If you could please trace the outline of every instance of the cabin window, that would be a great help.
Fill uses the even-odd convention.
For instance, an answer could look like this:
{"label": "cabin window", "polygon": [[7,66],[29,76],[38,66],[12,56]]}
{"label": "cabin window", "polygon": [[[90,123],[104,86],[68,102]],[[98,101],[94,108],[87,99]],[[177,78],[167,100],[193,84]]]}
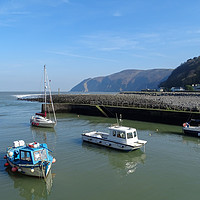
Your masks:
{"label": "cabin window", "polygon": [[127,139],[133,138],[133,136],[132,132],[128,132],[127,135]]}
{"label": "cabin window", "polygon": [[42,149],[44,150],[36,151],[34,153],[34,160],[37,161],[43,160],[47,159],[47,156],[46,149]]}
{"label": "cabin window", "polygon": [[28,161],[30,162],[31,161],[31,157],[30,152],[25,151],[21,151],[21,160]]}
{"label": "cabin window", "polygon": [[47,153],[46,149],[42,149],[44,150],[41,150],[41,159],[43,160],[47,159]]}
{"label": "cabin window", "polygon": [[116,131],[113,131],[113,136],[116,136]]}
{"label": "cabin window", "polygon": [[120,130],[117,134],[118,139],[119,138],[121,138],[125,139],[125,132],[120,132]]}
{"label": "cabin window", "polygon": [[137,135],[136,131],[134,131],[134,137],[138,136]]}
{"label": "cabin window", "polygon": [[37,161],[41,160],[41,155],[40,151],[35,151],[34,154],[34,160]]}

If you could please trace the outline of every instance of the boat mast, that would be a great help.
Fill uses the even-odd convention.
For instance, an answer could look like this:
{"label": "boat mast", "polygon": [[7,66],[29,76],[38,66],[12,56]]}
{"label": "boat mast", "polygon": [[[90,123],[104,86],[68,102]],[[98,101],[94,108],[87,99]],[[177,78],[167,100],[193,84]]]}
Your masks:
{"label": "boat mast", "polygon": [[46,116],[46,87],[47,89],[46,82],[46,65],[44,65],[44,92],[45,106],[45,110],[44,108],[45,114],[45,118]]}

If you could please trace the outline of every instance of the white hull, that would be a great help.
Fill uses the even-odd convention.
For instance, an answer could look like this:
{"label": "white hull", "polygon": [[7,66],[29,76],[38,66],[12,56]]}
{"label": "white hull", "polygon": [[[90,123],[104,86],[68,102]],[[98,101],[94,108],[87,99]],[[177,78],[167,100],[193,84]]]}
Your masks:
{"label": "white hull", "polygon": [[84,134],[82,134],[82,140],[88,142],[104,146],[111,148],[118,149],[116,150],[130,151],[134,150],[139,149],[144,146],[146,142],[142,140],[138,140],[140,141],[134,143],[133,145],[129,145],[113,141],[101,138],[94,137]]}
{"label": "white hull", "polygon": [[33,126],[40,127],[53,128],[56,124],[56,122],[43,117],[40,117],[40,119],[37,118],[39,117],[33,116],[32,117],[30,120],[31,125]]}
{"label": "white hull", "polygon": [[[7,160],[11,167],[16,167],[18,168],[18,172],[20,172],[20,173],[25,175],[39,177],[43,178],[47,176],[48,176],[49,171],[50,171],[52,163],[51,165],[51,163],[42,169],[42,166],[40,165],[26,165],[20,164],[16,165],[12,163],[8,158]],[[34,171],[31,171],[31,169],[34,169]],[[46,168],[47,166],[47,170]]]}

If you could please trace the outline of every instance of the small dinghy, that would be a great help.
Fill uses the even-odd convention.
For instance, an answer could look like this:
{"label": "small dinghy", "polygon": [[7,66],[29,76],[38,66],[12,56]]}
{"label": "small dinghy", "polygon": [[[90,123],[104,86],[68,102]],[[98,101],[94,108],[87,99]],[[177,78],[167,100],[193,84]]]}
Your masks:
{"label": "small dinghy", "polygon": [[82,140],[88,142],[112,148],[125,151],[130,151],[138,149],[145,145],[148,142],[144,140],[139,140],[138,137],[137,132],[135,128],[131,128],[117,125],[118,126],[112,126],[108,128],[108,133],[93,131],[85,133],[82,134]]}
{"label": "small dinghy", "polygon": [[47,148],[47,144],[44,143],[42,144],[35,142],[27,144],[22,140],[18,140],[20,141],[14,141],[12,147],[8,147],[6,155],[4,157],[7,161],[4,166],[7,167],[11,167],[12,172],[19,172],[25,175],[40,177],[45,178],[47,177],[51,168],[53,162],[54,164],[56,160],[49,153],[50,150]]}

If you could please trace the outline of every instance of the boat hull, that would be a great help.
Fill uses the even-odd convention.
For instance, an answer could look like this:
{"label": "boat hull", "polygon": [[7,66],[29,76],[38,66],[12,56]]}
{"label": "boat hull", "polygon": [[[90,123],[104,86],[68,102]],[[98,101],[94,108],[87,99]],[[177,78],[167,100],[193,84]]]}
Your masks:
{"label": "boat hull", "polygon": [[56,124],[56,122],[51,120],[41,120],[43,121],[36,120],[33,116],[30,120],[30,124],[33,126],[38,127],[50,128],[54,128],[54,127]]}
{"label": "boat hull", "polygon": [[141,143],[136,143],[138,144],[134,146],[121,143],[105,139],[89,136],[85,134],[82,134],[82,139],[83,141],[99,145],[104,146],[106,147],[115,149],[125,151],[131,151],[139,149],[145,145]]}
{"label": "boat hull", "polygon": [[8,159],[7,160],[7,161],[9,164],[11,168],[17,168],[17,171],[20,173],[25,175],[38,177],[43,178],[47,177],[51,168],[52,163],[50,162],[46,165],[45,166],[39,165],[30,165],[16,164],[12,162]]}
{"label": "boat hull", "polygon": [[200,127],[184,127],[183,130],[184,134],[195,137],[200,137]]}

